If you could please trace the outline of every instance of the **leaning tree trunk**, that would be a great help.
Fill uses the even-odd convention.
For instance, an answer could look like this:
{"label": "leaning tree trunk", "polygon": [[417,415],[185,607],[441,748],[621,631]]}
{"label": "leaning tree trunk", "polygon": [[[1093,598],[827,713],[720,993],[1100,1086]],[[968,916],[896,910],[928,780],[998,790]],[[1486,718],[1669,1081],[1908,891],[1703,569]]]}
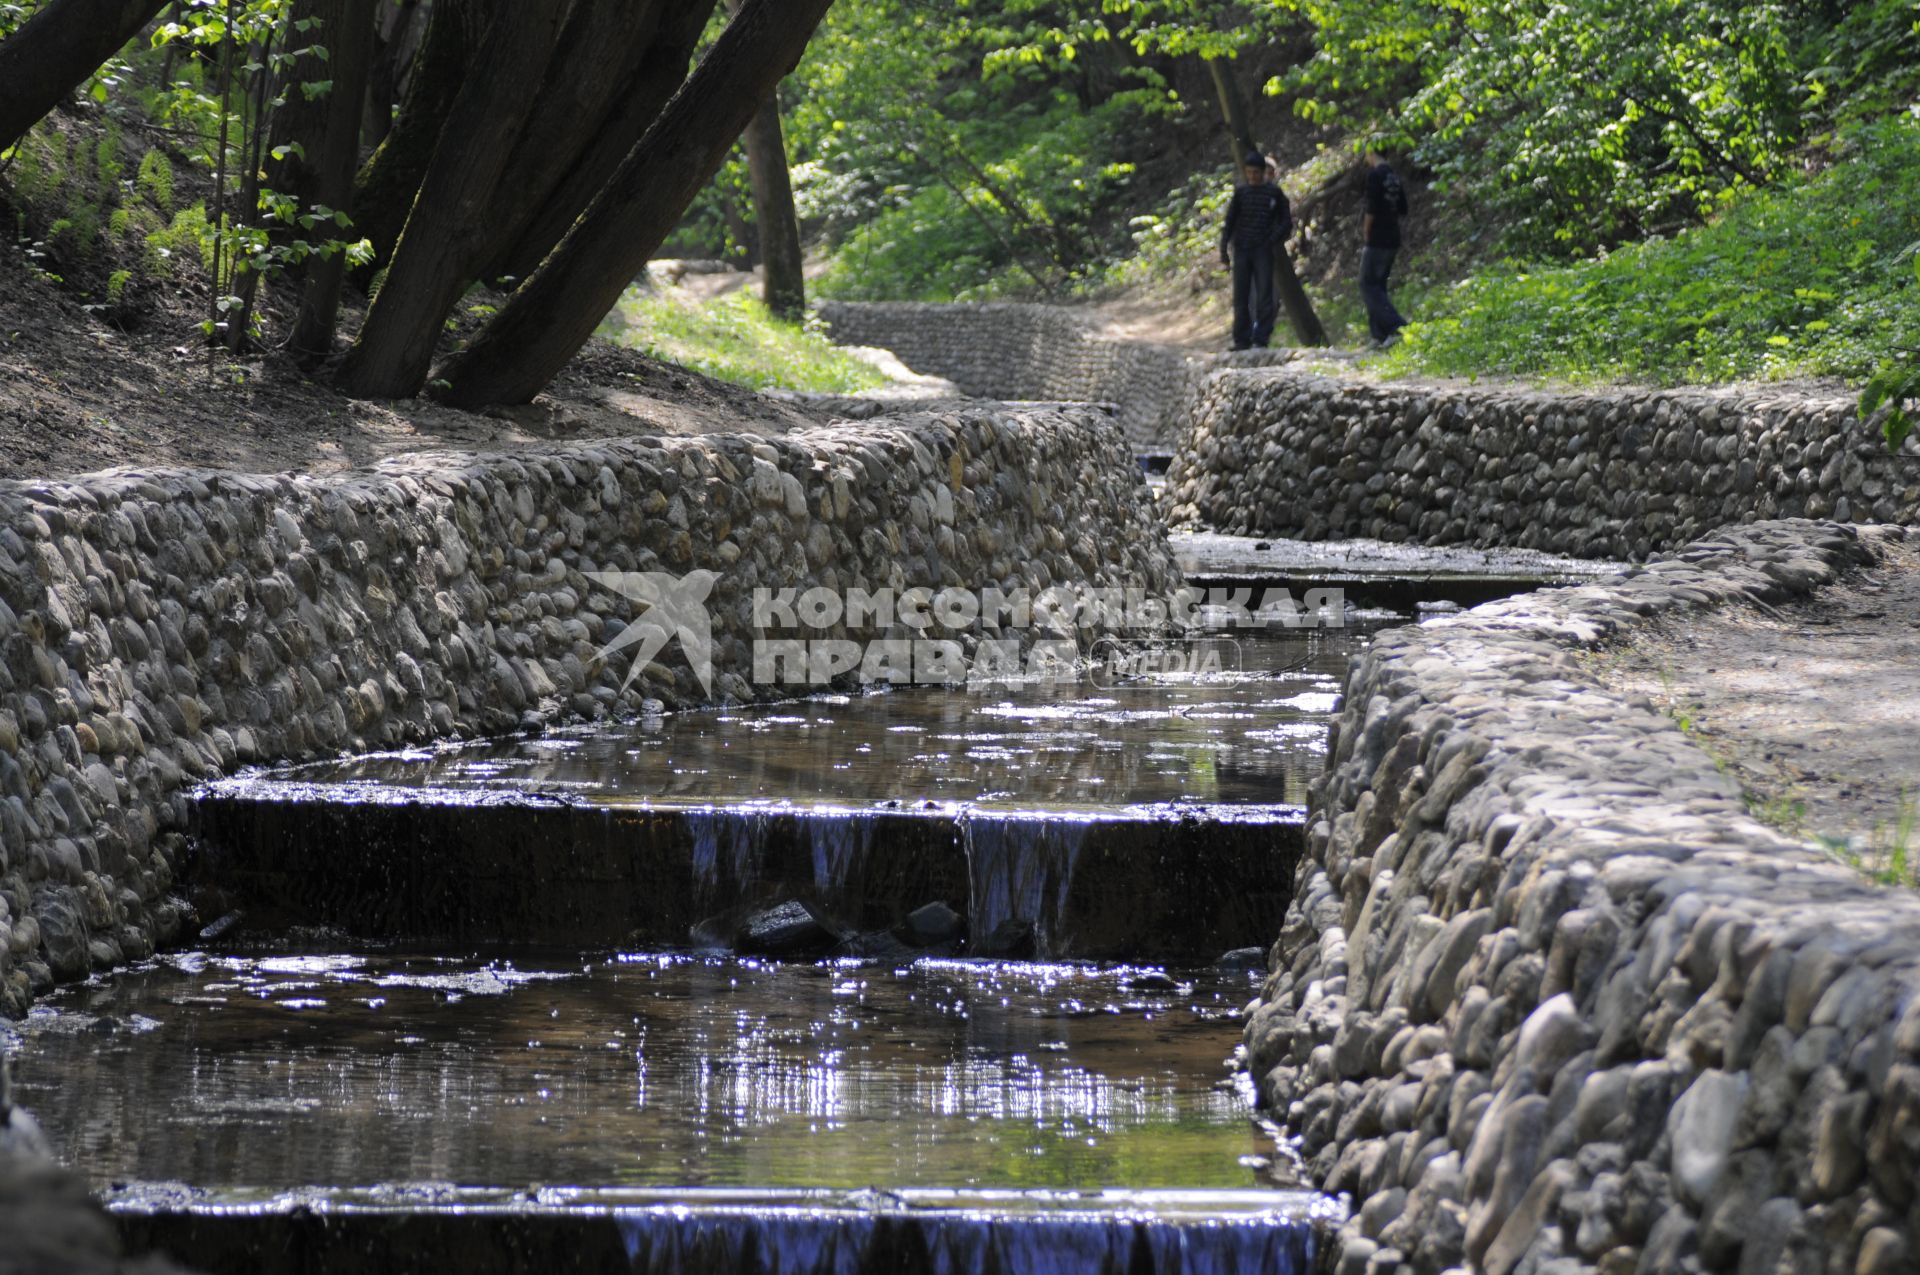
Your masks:
{"label": "leaning tree trunk", "polygon": [[[590,145],[606,130],[608,117],[617,111],[633,71],[644,62],[659,35],[663,11],[672,0],[623,0],[619,3],[576,3],[552,58],[534,106],[510,154],[495,197],[487,203],[460,267],[469,280],[494,278],[488,272],[540,212]],[[572,211],[575,216],[590,202],[591,194]]]}
{"label": "leaning tree trunk", "polygon": [[517,231],[514,242],[484,267],[483,278],[525,280],[557,245],[643,137],[687,77],[689,63],[715,6],[715,0],[671,0],[660,16],[657,37],[617,93],[613,107],[594,136],[531,219]]}
{"label": "leaning tree trunk", "polygon": [[555,251],[466,348],[445,363],[436,382],[443,400],[462,406],[528,401],[544,388],[586,341],[711,178],[752,116],[796,63],[832,0],[747,0],[684,86]]}
{"label": "leaning tree trunk", "polygon": [[484,222],[487,202],[495,197],[515,140],[538,93],[561,27],[561,6],[543,3],[503,4],[489,25],[482,47],[448,116],[382,286],[336,380],[347,393],[364,398],[401,398],[413,396],[424,382],[445,317],[470,281],[464,267]]}
{"label": "leaning tree trunk", "polygon": [[1257,149],[1250,130],[1244,98],[1232,69],[1222,58],[1211,58],[1204,61],[1214,84],[1223,120],[1228,133],[1229,144],[1233,149],[1233,170],[1238,171],[1244,156]]}
{"label": "leaning tree trunk", "polygon": [[[755,225],[764,275],[763,298],[770,312],[777,318],[797,322],[805,311],[805,283],[801,244],[782,129],[777,89],[747,124],[744,136],[753,199]],[[737,15],[743,0],[728,0],[730,9]]]}
{"label": "leaning tree trunk", "polygon": [[[474,200],[465,211],[438,218],[437,252],[424,259],[417,253],[405,264],[397,254],[388,279],[406,295],[376,298],[363,335],[407,350],[432,349],[448,315],[467,284],[483,275],[485,266],[501,254],[538,211],[613,108],[620,89],[655,40],[661,0],[630,0],[624,3],[583,3],[573,6],[490,196]],[[407,370],[425,376],[425,362]]]}
{"label": "leaning tree trunk", "polygon": [[[1329,344],[1328,337],[1299,278],[1286,247],[1283,243],[1274,255],[1274,278],[1275,290],[1299,345],[1310,347],[1323,347]],[[1236,171],[1246,155],[1258,149],[1251,136],[1244,100],[1232,69],[1222,59],[1209,59],[1206,64],[1213,79],[1234,154],[1233,163]]]}
{"label": "leaning tree trunk", "polygon": [[1305,347],[1326,347],[1329,339],[1298,276],[1286,247],[1283,243],[1275,254],[1274,271],[1276,292],[1299,345]]}
{"label": "leaning tree trunk", "polygon": [[[272,154],[267,171],[267,188],[292,200],[298,214],[308,214],[316,205],[351,215],[364,98],[373,55],[376,0],[297,0],[289,19],[297,33],[307,21],[308,39],[326,49],[326,60],[296,68],[272,123]],[[342,247],[289,269],[288,276],[300,284],[300,297],[289,345],[297,357],[313,360],[330,354],[346,262]],[[276,221],[269,231],[278,243],[300,238],[337,239],[349,233],[333,222],[322,222],[309,229]],[[301,87],[302,74],[332,81],[329,91],[312,98]]]}
{"label": "leaning tree trunk", "polygon": [[388,262],[432,160],[442,130],[478,53],[488,19],[499,0],[434,0],[422,45],[411,69],[400,113],[389,133],[358,173],[354,194],[357,226],[373,247],[373,261],[356,280],[364,286],[377,270]]}
{"label": "leaning tree trunk", "polygon": [[80,85],[159,13],[168,0],[52,0],[0,44],[0,151],[11,146]]}

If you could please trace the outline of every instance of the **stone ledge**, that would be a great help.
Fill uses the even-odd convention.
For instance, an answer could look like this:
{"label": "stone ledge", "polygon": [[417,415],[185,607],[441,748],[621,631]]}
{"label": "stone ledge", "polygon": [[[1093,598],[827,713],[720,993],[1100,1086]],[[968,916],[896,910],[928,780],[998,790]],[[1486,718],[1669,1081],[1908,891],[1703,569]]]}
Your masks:
{"label": "stone ledge", "polygon": [[1803,594],[1872,559],[1880,531],[1793,520],[1725,529],[1669,558],[1598,584],[1546,591],[1383,635],[1352,666],[1324,777],[1314,785],[1307,852],[1264,992],[1249,1008],[1245,1055],[1263,1102],[1298,1135],[1314,1181],[1359,1203],[1343,1233],[1338,1271],[1634,1271],[1710,1269],[1888,1272],[1911,1268],[1920,1185],[1920,895],[1882,888],[1751,819],[1732,780],[1651,705],[1614,699],[1586,677],[1577,654],[1650,614]]}
{"label": "stone ledge", "polygon": [[1900,523],[1920,518],[1920,441],[1891,458],[1879,434],[1859,421],[1853,398],[1743,389],[1619,390],[1571,393],[1469,385],[1383,383],[1284,369],[1228,369],[1208,375],[1192,387],[1164,497],[1170,523],[1235,533],[1319,540],[1355,537],[1431,544],[1509,545],[1588,557],[1640,560],[1730,522],[1798,516]]}
{"label": "stone ledge", "polygon": [[1163,597],[1179,579],[1143,477],[1113,422],[1098,409],[1020,410],[978,406],[775,437],[715,435],[557,445],[508,454],[421,453],[333,477],[129,470],[49,482],[0,482],[0,1015],[19,1013],[49,983],[143,957],[178,934],[185,916],[173,896],[182,848],[183,787],[239,766],[489,733],[637,708],[647,698],[678,706],[707,699],[676,643],[628,684],[626,661],[603,649],[643,608],[592,580],[593,571],[713,571],[714,696],[748,699],[753,588],[1138,586]]}

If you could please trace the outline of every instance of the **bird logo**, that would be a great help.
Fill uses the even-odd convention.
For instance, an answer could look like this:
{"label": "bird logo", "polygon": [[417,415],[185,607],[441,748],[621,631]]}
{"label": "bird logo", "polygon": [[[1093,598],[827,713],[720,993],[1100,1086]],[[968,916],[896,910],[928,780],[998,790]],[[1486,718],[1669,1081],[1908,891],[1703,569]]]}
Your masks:
{"label": "bird logo", "polygon": [[703,691],[712,694],[712,615],[705,604],[719,576],[713,571],[698,569],[681,576],[660,572],[589,572],[586,576],[602,586],[646,608],[598,653],[603,660],[633,645],[638,647],[621,688],[623,694],[647,664],[676,636]]}

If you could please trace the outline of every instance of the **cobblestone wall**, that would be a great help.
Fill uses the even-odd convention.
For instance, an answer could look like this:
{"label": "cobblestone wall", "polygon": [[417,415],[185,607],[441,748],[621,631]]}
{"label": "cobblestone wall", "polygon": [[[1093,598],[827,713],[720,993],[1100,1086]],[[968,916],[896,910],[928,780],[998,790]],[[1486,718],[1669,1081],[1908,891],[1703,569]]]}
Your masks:
{"label": "cobblestone wall", "polygon": [[594,718],[650,698],[681,705],[705,697],[677,644],[626,687],[627,660],[601,651],[642,607],[589,578],[596,571],[713,572],[715,694],[749,697],[751,596],[755,587],[1132,585],[1164,594],[1177,576],[1142,476],[1108,415],[1092,409],[1014,411],[982,407],[765,439],[714,435],[570,445],[505,455],[419,454],[333,478],[173,471],[0,484],[0,1013],[18,1014],[48,984],[146,955],[184,922],[174,899],[182,786],[239,765],[510,729],[570,715]]}
{"label": "cobblestone wall", "polygon": [[947,378],[967,395],[1000,400],[1057,400],[1114,403],[1128,440],[1138,447],[1170,447],[1175,435],[1170,425],[1190,369],[1204,359],[1174,346],[1106,337],[1081,312],[1064,307],[1015,303],[951,304],[825,302],[818,309],[837,343],[888,348],[916,372]]}
{"label": "cobblestone wall", "polygon": [[1920,894],[1880,886],[1748,817],[1737,784],[1652,705],[1615,699],[1585,675],[1579,652],[1649,614],[1801,594],[1872,558],[1877,531],[1795,520],[1733,528],[1610,582],[1534,594],[1381,636],[1351,667],[1325,773],[1313,786],[1308,850],[1266,985],[1245,1026],[1245,1056],[1263,1102],[1301,1138],[1313,1181],[1356,1201],[1335,1262],[1338,1272],[1440,1271],[1466,1264],[1485,1274],[1721,1270],[1889,1275],[1915,1269],[1920,1176]]}
{"label": "cobblestone wall", "polygon": [[1381,384],[1284,370],[1218,372],[1201,380],[1186,413],[1164,500],[1170,521],[1241,533],[1317,539],[1365,537],[1430,544],[1512,545],[1595,558],[1641,559],[1732,522],[1788,516],[1891,522],[1920,518],[1920,440],[1891,458],[1877,432],[1859,423],[1851,396],[1710,390],[1552,393],[1488,387]]}

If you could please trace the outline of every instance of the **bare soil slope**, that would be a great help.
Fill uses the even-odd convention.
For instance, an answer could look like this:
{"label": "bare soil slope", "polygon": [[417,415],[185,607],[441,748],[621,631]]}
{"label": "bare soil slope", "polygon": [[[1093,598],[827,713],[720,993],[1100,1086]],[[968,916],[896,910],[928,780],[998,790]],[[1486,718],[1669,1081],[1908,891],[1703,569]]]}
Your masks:
{"label": "bare soil slope", "polygon": [[396,452],[446,447],[499,448],[569,438],[724,430],[775,433],[816,422],[794,406],[598,341],[591,343],[543,396],[530,405],[474,413],[445,408],[424,399],[387,403],[352,400],[276,353],[240,359],[210,354],[198,336],[198,313],[163,309],[131,333],[116,328],[28,270],[14,253],[0,250],[0,479],[45,477],[124,466],[220,467],[261,472],[292,470],[329,471],[361,465]]}
{"label": "bare soil slope", "polygon": [[1920,536],[1887,545],[1886,561],[1791,606],[1775,610],[1731,608],[1662,625],[1622,649],[1599,657],[1597,666],[1605,682],[1618,690],[1643,695],[1679,720],[1743,785],[1756,812],[1792,832],[1846,844],[1867,867],[1891,871],[1904,832],[1908,873],[1920,844],[1911,827],[1920,793]]}

